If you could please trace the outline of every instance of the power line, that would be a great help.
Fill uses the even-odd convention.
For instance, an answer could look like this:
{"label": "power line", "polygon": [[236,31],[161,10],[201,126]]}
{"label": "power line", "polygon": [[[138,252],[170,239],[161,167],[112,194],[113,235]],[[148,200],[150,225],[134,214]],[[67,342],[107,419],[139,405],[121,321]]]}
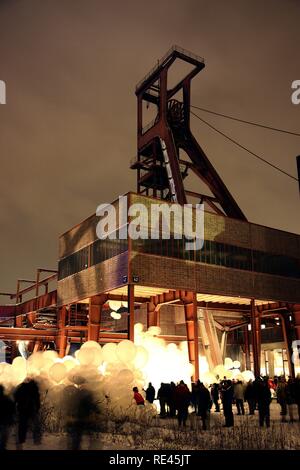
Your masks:
{"label": "power line", "polygon": [[219,116],[239,122],[266,129],[291,135],[297,136],[300,137],[300,133],[294,132],[287,130],[282,129],[269,126],[251,121],[249,121],[234,117],[226,114],[220,113],[197,106],[195,106],[191,105],[191,107],[202,111],[208,113]]}
{"label": "power line", "polygon": [[213,130],[221,135],[231,142],[233,143],[240,148],[246,151],[253,156],[263,162],[280,172],[296,181],[298,181],[298,179],[275,165],[266,160],[265,159],[244,146],[229,136],[213,126],[213,125],[208,122],[196,114],[192,111],[191,110],[191,114],[204,123]]}

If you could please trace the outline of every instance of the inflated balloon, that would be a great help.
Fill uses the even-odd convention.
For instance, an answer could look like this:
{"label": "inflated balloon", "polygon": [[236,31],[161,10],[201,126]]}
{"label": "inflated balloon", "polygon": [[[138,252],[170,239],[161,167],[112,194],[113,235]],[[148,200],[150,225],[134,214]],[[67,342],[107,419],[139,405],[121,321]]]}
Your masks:
{"label": "inflated balloon", "polygon": [[134,379],[134,375],[132,371],[128,369],[122,369],[118,374],[118,380],[120,384],[130,384]]}
{"label": "inflated balloon", "polygon": [[94,348],[90,348],[90,350],[94,352],[94,357],[92,362],[92,366],[93,365],[97,367],[101,365],[103,361],[103,356],[102,349]]}
{"label": "inflated balloon", "polygon": [[50,359],[54,361],[58,358],[58,353],[56,351],[52,350],[45,350],[47,351],[43,352],[43,357],[47,359]]}
{"label": "inflated balloon", "polygon": [[57,362],[52,365],[49,370],[49,377],[54,381],[57,383],[58,383],[65,379],[65,378],[67,374],[67,370],[66,366],[62,363]]}
{"label": "inflated balloon", "polygon": [[134,360],[134,364],[137,369],[141,369],[144,368],[147,363],[149,358],[149,354],[147,350],[142,346],[136,346],[136,354]]}
{"label": "inflated balloon", "polygon": [[17,356],[19,357],[14,358],[12,362],[12,367],[20,369],[18,368],[26,369],[27,365],[27,363],[26,359],[21,356]]}
{"label": "inflated balloon", "polygon": [[210,385],[216,382],[216,378],[214,374],[209,372],[206,372],[201,379],[204,384],[209,385]]}
{"label": "inflated balloon", "polygon": [[117,354],[116,355],[117,345],[114,343],[106,343],[102,349],[103,362],[104,361],[109,363],[113,363],[118,361]]}
{"label": "inflated balloon", "polygon": [[233,368],[233,362],[231,358],[227,357],[226,357],[224,361],[224,366],[226,369],[230,369]]}
{"label": "inflated balloon", "polygon": [[142,323],[136,323],[134,326],[134,330],[135,334],[139,335],[144,329],[144,327]]}
{"label": "inflated balloon", "polygon": [[76,358],[77,358],[81,365],[88,365],[92,364],[95,358],[95,355],[94,348],[90,348],[89,347],[85,348],[82,348],[79,350]]}
{"label": "inflated balloon", "polygon": [[90,348],[94,349],[98,349],[101,350],[101,345],[95,341],[91,340],[89,340],[82,344],[81,349]]}
{"label": "inflated balloon", "polygon": [[171,353],[175,352],[178,349],[176,344],[172,343],[169,343],[167,346],[167,351]]}
{"label": "inflated balloon", "polygon": [[128,340],[122,340],[117,346],[117,355],[120,360],[124,362],[130,361],[134,360],[136,353],[136,349],[135,344]]}
{"label": "inflated balloon", "polygon": [[115,301],[109,300],[109,306],[111,310],[116,311],[120,309],[122,305],[121,301]]}
{"label": "inflated balloon", "polygon": [[255,379],[254,375],[252,371],[246,370],[247,371],[243,371],[241,375],[242,375],[244,380],[247,382],[249,382],[251,380],[253,381]]}
{"label": "inflated balloon", "polygon": [[227,369],[221,364],[219,365],[218,365],[213,369],[213,373],[223,379],[224,376],[228,376],[226,375],[227,373]]}
{"label": "inflated balloon", "polygon": [[152,326],[148,329],[148,333],[153,336],[157,336],[161,334],[161,328],[157,326]]}
{"label": "inflated balloon", "polygon": [[235,361],[233,361],[233,368],[235,369],[239,369],[241,365],[239,361],[237,360]]}

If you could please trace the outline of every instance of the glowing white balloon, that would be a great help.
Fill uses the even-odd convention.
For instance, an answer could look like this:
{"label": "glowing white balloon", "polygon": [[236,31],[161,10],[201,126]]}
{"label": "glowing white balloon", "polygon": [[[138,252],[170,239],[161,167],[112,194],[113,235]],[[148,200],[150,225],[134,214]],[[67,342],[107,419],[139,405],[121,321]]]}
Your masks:
{"label": "glowing white balloon", "polygon": [[230,369],[233,368],[233,362],[231,358],[227,357],[226,357],[224,361],[224,366],[226,369]]}
{"label": "glowing white balloon", "polygon": [[147,350],[142,346],[137,346],[136,349],[136,354],[134,360],[134,364],[136,368],[141,369],[146,365],[149,358],[149,354]]}
{"label": "glowing white balloon", "polygon": [[109,300],[109,302],[108,303],[111,310],[116,311],[120,309],[122,305],[121,301],[115,301]]}
{"label": "glowing white balloon", "polygon": [[101,350],[101,345],[95,341],[91,340],[89,340],[82,344],[81,348],[80,349],[90,348],[94,349],[98,349]]}
{"label": "glowing white balloon", "polygon": [[237,360],[235,361],[233,361],[233,368],[235,369],[239,369],[241,365],[241,363]]}
{"label": "glowing white balloon", "polygon": [[113,363],[118,361],[117,354],[116,356],[117,345],[114,343],[106,343],[102,349],[103,362],[104,361],[109,363]]}
{"label": "glowing white balloon", "polygon": [[243,379],[247,382],[251,381],[250,380],[254,381],[255,378],[254,375],[252,371],[247,370],[243,372],[242,373]]}
{"label": "glowing white balloon", "polygon": [[209,372],[207,372],[203,375],[204,376],[200,378],[203,383],[207,385],[210,385],[216,382],[216,378],[214,374]]}
{"label": "glowing white balloon", "polygon": [[134,360],[136,353],[136,348],[133,342],[132,342],[128,340],[122,340],[117,346],[117,354],[118,358],[124,362],[130,361]]}
{"label": "glowing white balloon", "polygon": [[58,357],[58,353],[56,351],[52,350],[46,350],[46,351],[42,353],[43,357],[43,358],[48,359],[50,359],[54,362]]}
{"label": "glowing white balloon", "polygon": [[95,358],[95,354],[94,352],[95,350],[96,349],[87,347],[88,348],[81,348],[78,353],[77,356],[78,361],[83,365],[87,365],[92,364]]}
{"label": "glowing white balloon", "polygon": [[50,367],[49,372],[49,377],[54,381],[57,383],[58,383],[65,379],[67,373],[67,369],[65,365],[62,363],[55,363]]}
{"label": "glowing white balloon", "polygon": [[134,375],[132,371],[128,369],[122,369],[118,374],[118,378],[119,384],[130,384],[134,379]]}
{"label": "glowing white balloon", "polygon": [[226,368],[221,364],[219,365],[218,365],[213,369],[213,373],[217,376],[219,376],[222,380],[225,375],[227,378],[227,372],[228,372]]}
{"label": "glowing white balloon", "polygon": [[159,336],[161,333],[161,328],[157,326],[152,326],[148,329],[148,333],[153,336]]}
{"label": "glowing white balloon", "polygon": [[143,324],[141,323],[136,323],[134,326],[134,330],[135,334],[139,335],[139,334],[143,332],[144,328]]}

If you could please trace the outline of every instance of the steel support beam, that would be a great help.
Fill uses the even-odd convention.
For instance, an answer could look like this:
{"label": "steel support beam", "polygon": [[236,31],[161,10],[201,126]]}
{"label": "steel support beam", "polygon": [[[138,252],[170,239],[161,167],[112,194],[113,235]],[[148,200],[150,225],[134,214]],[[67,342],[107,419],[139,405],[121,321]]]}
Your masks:
{"label": "steel support beam", "polygon": [[134,307],[134,300],[135,302],[134,295],[134,284],[128,284],[128,339],[132,341],[134,341],[134,318],[135,314]]}
{"label": "steel support beam", "polygon": [[92,340],[98,342],[99,340],[100,328],[101,318],[101,314],[103,306],[106,300],[106,296],[94,296],[90,298],[89,304],[89,308],[88,331],[88,340]]}
{"label": "steel support beam", "polygon": [[152,326],[158,326],[158,310],[160,307],[160,305],[156,304],[155,304],[154,300],[155,300],[152,296],[150,302],[147,303],[147,329]]}
{"label": "steel support beam", "polygon": [[250,319],[251,325],[252,347],[253,357],[254,369],[254,373],[255,377],[260,376],[260,368],[261,334],[261,316],[256,308],[254,299],[251,299],[251,312]]}
{"label": "steel support beam", "polygon": [[245,354],[245,360],[246,370],[251,370],[250,350],[249,338],[249,334],[248,325],[245,325],[243,329],[244,331],[244,336]]}
{"label": "steel support beam", "polygon": [[188,347],[189,361],[193,364],[194,368],[194,373],[192,378],[195,383],[199,378],[199,340],[198,329],[197,306],[197,302],[196,293],[190,291],[185,297],[186,301],[184,305],[185,320],[186,324],[187,338]]}
{"label": "steel support beam", "polygon": [[59,357],[64,357],[66,353],[67,342],[68,338],[68,334],[66,328],[66,317],[67,315],[66,306],[64,306],[59,309],[58,314],[58,330],[56,338],[56,346],[58,351]]}

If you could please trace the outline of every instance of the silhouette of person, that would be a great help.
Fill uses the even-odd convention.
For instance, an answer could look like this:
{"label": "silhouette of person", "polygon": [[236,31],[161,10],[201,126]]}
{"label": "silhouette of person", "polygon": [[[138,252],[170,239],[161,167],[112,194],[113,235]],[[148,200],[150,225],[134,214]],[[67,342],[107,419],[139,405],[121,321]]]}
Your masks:
{"label": "silhouette of person", "polygon": [[153,403],[155,396],[155,389],[150,381],[148,387],[146,390],[146,399],[149,403]]}
{"label": "silhouette of person", "polygon": [[271,393],[268,384],[268,382],[265,378],[264,380],[260,380],[258,381],[257,392],[257,397],[259,416],[259,423],[260,427],[263,427],[265,422],[267,427],[270,427],[270,411],[271,397]]}
{"label": "silhouette of person", "polygon": [[179,428],[182,424],[185,428],[188,415],[188,408],[190,404],[191,400],[191,393],[186,385],[182,379],[179,384],[179,385],[176,386],[175,395],[175,405],[177,410],[177,414],[178,422]]}
{"label": "silhouette of person", "polygon": [[84,432],[91,435],[91,422],[92,414],[99,412],[93,396],[91,392],[85,388],[81,387],[70,386],[65,389],[64,402],[64,407],[66,415],[66,428],[68,436],[68,448],[71,450],[80,450]]}
{"label": "silhouette of person", "polygon": [[165,418],[166,414],[166,410],[167,398],[166,384],[162,383],[158,391],[157,396],[158,401],[159,399],[160,407],[160,414],[161,418]]}
{"label": "silhouette of person", "polygon": [[232,410],[233,396],[234,392],[233,391],[233,386],[231,380],[224,380],[222,383],[221,394],[223,407],[223,411],[225,419],[225,423],[224,427],[232,427],[234,424],[234,419]]}
{"label": "silhouette of person", "polygon": [[4,387],[0,384],[0,450],[5,450],[7,443],[9,435],[9,431],[14,419],[14,413],[15,409],[13,400],[10,399],[4,392]]}
{"label": "silhouette of person", "polygon": [[17,387],[14,395],[16,407],[18,428],[17,433],[17,446],[21,449],[26,440],[29,425],[32,425],[33,439],[35,444],[41,444],[41,429],[39,416],[40,404],[40,394],[38,385],[34,379],[27,379]]}
{"label": "silhouette of person", "polygon": [[213,402],[215,406],[215,412],[220,412],[219,399],[219,387],[218,383],[213,383],[211,387],[211,395]]}
{"label": "silhouette of person", "polygon": [[204,385],[203,383],[198,380],[197,385],[198,388],[197,393],[197,415],[201,417],[203,425],[203,430],[207,430],[210,414],[210,410],[212,403],[211,397],[209,391]]}

